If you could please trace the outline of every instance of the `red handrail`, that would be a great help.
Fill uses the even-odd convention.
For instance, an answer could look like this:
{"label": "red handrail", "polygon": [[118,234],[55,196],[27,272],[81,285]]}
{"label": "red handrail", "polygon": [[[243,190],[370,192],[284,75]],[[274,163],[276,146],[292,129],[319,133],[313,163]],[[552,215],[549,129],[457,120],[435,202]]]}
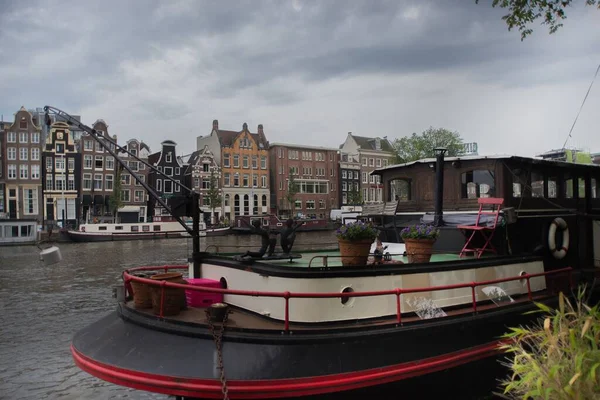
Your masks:
{"label": "red handrail", "polygon": [[123,277],[126,287],[130,289],[130,280],[151,285],[161,286],[162,290],[161,297],[161,308],[159,316],[163,317],[164,287],[170,287],[203,292],[258,297],[272,297],[285,298],[285,309],[284,330],[289,332],[289,298],[334,298],[369,297],[387,295],[396,295],[397,319],[398,324],[402,324],[401,313],[401,306],[400,295],[405,294],[467,288],[471,287],[473,313],[477,312],[476,292],[475,287],[480,286],[526,279],[529,300],[533,300],[530,283],[530,279],[538,277],[568,272],[571,288],[572,286],[572,268],[568,267],[556,270],[477,282],[405,289],[400,288],[378,291],[348,292],[339,293],[335,292],[316,293],[296,292],[277,292],[255,291],[228,289],[188,285],[164,281],[159,281],[131,275],[131,271],[145,271],[161,269],[167,270],[172,269],[187,269],[188,266],[179,265],[158,267],[138,267],[123,271]]}

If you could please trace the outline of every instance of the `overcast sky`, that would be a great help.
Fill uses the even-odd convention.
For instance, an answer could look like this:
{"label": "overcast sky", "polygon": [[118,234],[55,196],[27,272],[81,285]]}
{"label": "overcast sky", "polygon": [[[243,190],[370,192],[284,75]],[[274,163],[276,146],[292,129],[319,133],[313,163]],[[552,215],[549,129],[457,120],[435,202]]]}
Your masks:
{"label": "overcast sky", "polygon": [[[568,9],[564,27],[551,36],[545,26],[534,25],[534,34],[521,43],[518,31],[509,32],[501,18],[505,10],[492,8],[486,0],[476,5],[473,0],[355,1],[348,0],[215,1],[178,0],[160,1],[100,1],[0,0],[0,111],[9,121],[22,104],[29,109],[49,104],[81,117],[89,124],[102,117],[109,125],[109,131],[123,141],[133,137],[145,140],[156,152],[162,139],[176,140],[180,155],[195,149],[195,136],[210,134],[213,119],[218,119],[221,129],[239,130],[246,121],[253,132],[262,123],[269,141],[338,147],[350,131],[361,136],[387,136],[392,139],[420,132],[431,126],[457,130],[467,142],[478,141],[480,154],[512,154],[527,155],[562,147],[600,60],[600,11],[582,4]],[[600,153],[600,82],[595,83],[567,146],[579,146]]]}

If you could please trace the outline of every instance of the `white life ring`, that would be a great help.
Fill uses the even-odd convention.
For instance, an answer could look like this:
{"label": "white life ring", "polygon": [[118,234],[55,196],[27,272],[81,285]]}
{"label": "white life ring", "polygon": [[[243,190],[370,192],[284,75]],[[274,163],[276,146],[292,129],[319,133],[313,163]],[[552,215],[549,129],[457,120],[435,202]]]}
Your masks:
{"label": "white life ring", "polygon": [[[548,235],[548,247],[554,258],[561,259],[565,257],[568,251],[569,243],[569,231],[567,223],[561,218],[555,218],[551,223],[549,228]],[[558,227],[562,232],[562,247],[559,249],[556,248],[556,243],[555,236]]]}

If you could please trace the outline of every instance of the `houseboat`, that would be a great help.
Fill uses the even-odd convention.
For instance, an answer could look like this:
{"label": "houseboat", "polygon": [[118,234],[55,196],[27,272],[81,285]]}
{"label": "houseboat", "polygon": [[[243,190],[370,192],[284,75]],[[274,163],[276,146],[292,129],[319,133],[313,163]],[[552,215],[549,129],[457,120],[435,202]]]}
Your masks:
{"label": "houseboat", "polygon": [[[519,157],[465,157],[444,159],[443,154],[437,158],[375,170],[381,177],[388,202],[381,212],[362,215],[388,234],[389,246],[384,261],[344,267],[339,252],[296,252],[259,258],[237,257],[195,251],[189,265],[137,267],[123,272],[124,295],[114,311],[74,335],[71,350],[77,366],[104,380],[132,388],[190,398],[258,399],[299,397],[377,387],[498,356],[501,335],[510,327],[530,323],[537,319],[535,302],[557,306],[559,291],[569,296],[577,284],[594,282],[600,275],[600,202],[596,190],[600,167],[562,163]],[[441,228],[439,243],[429,262],[410,263],[397,231],[412,223],[431,222]],[[187,284],[166,281],[174,271],[188,276]],[[598,301],[599,287],[588,287],[591,302]],[[152,294],[152,302],[143,305],[145,284]],[[483,241],[477,241],[472,234],[483,231]],[[179,301],[185,290],[187,307]],[[501,206],[489,214],[487,206]]]}
{"label": "houseboat", "polygon": [[0,219],[0,246],[34,244],[38,241],[39,237],[38,228],[38,224],[36,220],[22,219]]}
{"label": "houseboat", "polygon": [[[111,241],[134,240],[142,240],[189,237],[191,236],[177,221],[169,221],[165,222],[127,223],[109,223],[83,224],[76,230],[70,230],[66,231],[66,235],[74,242],[92,242]],[[200,231],[200,236],[207,236],[205,225],[203,225]]]}
{"label": "houseboat", "polygon": [[[271,230],[280,230],[285,224],[285,220],[281,220],[277,215],[269,214],[253,216],[243,215],[245,216],[236,216],[234,222],[232,229],[234,233],[241,234],[251,233],[250,226],[254,220],[260,220],[263,228]],[[339,223],[325,219],[309,219],[295,219],[296,222],[303,222],[304,224],[296,230],[300,232],[317,231],[324,231],[337,229]]]}

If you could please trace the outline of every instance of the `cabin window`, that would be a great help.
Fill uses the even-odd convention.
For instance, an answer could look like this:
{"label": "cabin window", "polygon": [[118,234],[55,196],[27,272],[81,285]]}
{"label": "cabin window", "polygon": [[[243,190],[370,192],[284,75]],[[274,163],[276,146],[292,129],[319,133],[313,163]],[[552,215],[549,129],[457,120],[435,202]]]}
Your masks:
{"label": "cabin window", "polygon": [[591,181],[591,197],[597,199],[595,198],[599,198],[599,197],[597,189],[597,180],[594,178],[592,178]]}
{"label": "cabin window", "polygon": [[161,226],[159,225],[154,225],[153,227],[153,231],[161,231]]}
{"label": "cabin window", "polygon": [[578,178],[580,179],[577,179],[578,184],[578,188],[579,198],[585,198],[585,180],[582,178]]}
{"label": "cabin window", "polygon": [[548,193],[548,198],[558,198],[558,177],[556,176],[549,176],[547,180],[547,184],[548,188],[547,187]]}
{"label": "cabin window", "polygon": [[390,192],[390,197],[389,201],[392,201],[396,200],[401,202],[410,201],[411,199],[411,181],[407,179],[396,179],[390,181],[389,186],[390,184],[389,194]]}
{"label": "cabin window", "polygon": [[123,230],[123,226],[115,226],[115,230]]}
{"label": "cabin window", "polygon": [[145,232],[149,232],[150,230],[149,226],[145,225],[143,226],[142,227],[142,231]]}
{"label": "cabin window", "polygon": [[492,197],[495,195],[495,190],[494,175],[492,171],[486,170],[473,170],[461,174],[461,197],[471,199],[477,198]]}
{"label": "cabin window", "polygon": [[566,176],[564,180],[564,198],[565,198],[569,199],[574,197],[573,184],[573,178],[569,176]]}
{"label": "cabin window", "polygon": [[107,227],[105,226],[99,226],[98,229],[100,231],[106,231],[107,229]]}
{"label": "cabin window", "polygon": [[531,183],[532,197],[545,197],[544,194],[544,175],[541,173],[535,171],[531,173]]}

